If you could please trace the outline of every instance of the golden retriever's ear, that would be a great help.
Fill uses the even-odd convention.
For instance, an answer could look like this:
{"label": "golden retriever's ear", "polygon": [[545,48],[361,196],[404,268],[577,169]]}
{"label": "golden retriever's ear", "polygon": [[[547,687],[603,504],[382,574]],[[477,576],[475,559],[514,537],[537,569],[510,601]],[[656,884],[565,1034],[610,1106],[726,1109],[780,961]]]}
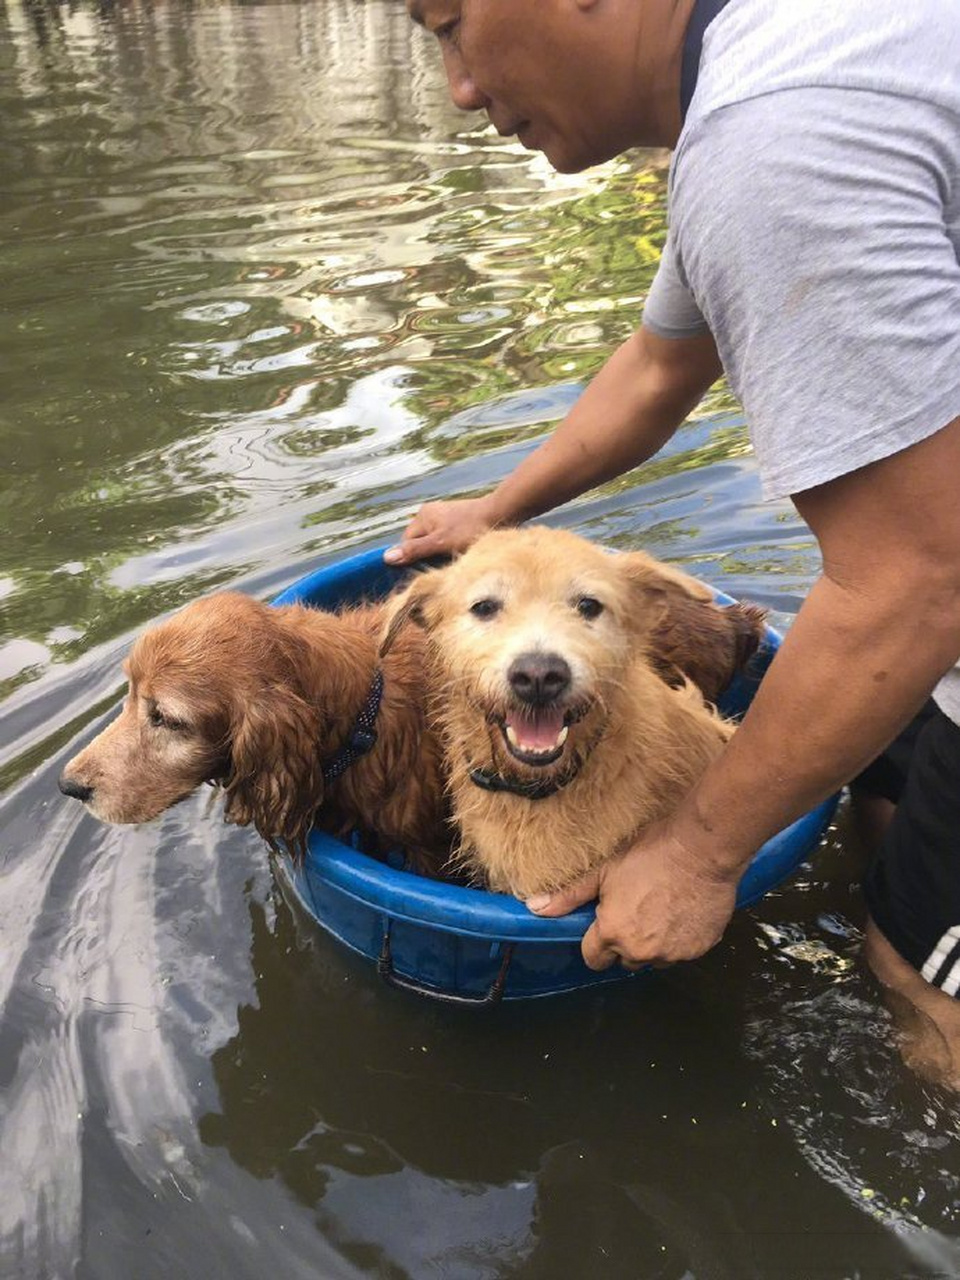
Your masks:
{"label": "golden retriever's ear", "polygon": [[660,562],[642,551],[618,553],[616,560],[618,565],[630,580],[644,591],[682,597],[707,603],[713,601],[713,593],[708,586],[671,565]]}
{"label": "golden retriever's ear", "polygon": [[631,552],[615,556],[618,569],[626,579],[632,596],[630,619],[634,630],[641,635],[648,635],[660,629],[678,609],[682,612],[692,606],[697,608],[713,600],[712,593],[708,587],[674,567],[662,563],[642,552]]}
{"label": "golden retriever's ear", "polygon": [[299,857],[305,852],[307,838],[324,793],[321,754],[319,710],[291,691],[277,685],[265,696],[240,708],[231,732],[230,763],[223,785],[226,794],[225,819],[240,825],[252,825],[274,850],[281,840]]}
{"label": "golden retriever's ear", "polygon": [[443,570],[429,570],[417,575],[406,589],[399,592],[388,601],[379,652],[381,658],[388,654],[400,632],[409,621],[429,631],[436,621],[435,595],[437,575]]}

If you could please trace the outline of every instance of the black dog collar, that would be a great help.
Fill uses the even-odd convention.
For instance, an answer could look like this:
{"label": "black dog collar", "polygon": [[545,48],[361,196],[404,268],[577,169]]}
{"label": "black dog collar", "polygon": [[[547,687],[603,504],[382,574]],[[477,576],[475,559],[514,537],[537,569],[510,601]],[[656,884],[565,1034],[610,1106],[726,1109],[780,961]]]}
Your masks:
{"label": "black dog collar", "polygon": [[337,779],[358,759],[369,752],[376,744],[378,736],[374,725],[379,711],[384,685],[383,671],[377,669],[368,696],[344,744],[339,750],[322,768],[323,780],[328,783]]}
{"label": "black dog collar", "polygon": [[472,782],[482,789],[494,792],[508,792],[530,800],[541,800],[553,795],[563,788],[571,779],[573,775],[556,777],[552,779],[532,780],[528,782],[512,781],[500,774],[477,767],[470,770],[469,775]]}

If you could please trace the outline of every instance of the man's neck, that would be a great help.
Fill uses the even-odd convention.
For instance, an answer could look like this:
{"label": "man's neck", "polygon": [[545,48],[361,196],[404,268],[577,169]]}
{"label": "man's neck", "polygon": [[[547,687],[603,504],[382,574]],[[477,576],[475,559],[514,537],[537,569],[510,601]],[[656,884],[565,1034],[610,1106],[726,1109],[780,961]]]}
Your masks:
{"label": "man's neck", "polygon": [[697,0],[645,0],[637,31],[634,62],[637,82],[643,89],[643,108],[636,145],[673,147],[679,137],[683,122],[681,108],[681,83],[684,51],[687,32]]}
{"label": "man's neck", "polygon": [[704,36],[707,27],[730,0],[695,0],[694,8],[688,24],[683,43],[680,90],[681,118],[685,120],[698,81]]}

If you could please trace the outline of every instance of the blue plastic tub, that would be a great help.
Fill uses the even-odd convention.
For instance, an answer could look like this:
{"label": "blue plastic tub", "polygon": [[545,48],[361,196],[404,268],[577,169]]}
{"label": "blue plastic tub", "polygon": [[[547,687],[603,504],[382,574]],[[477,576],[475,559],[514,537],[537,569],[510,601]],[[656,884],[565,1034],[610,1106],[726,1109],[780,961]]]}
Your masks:
{"label": "blue plastic tub", "polygon": [[[324,833],[314,832],[301,866],[285,855],[280,858],[281,875],[304,909],[325,930],[357,952],[376,962],[380,973],[390,984],[459,1003],[482,1003],[554,994],[633,976],[619,965],[599,973],[587,969],[580,955],[580,941],[594,914],[586,907],[560,919],[539,919],[512,897],[427,879],[371,859]],[[399,583],[403,573],[383,564],[381,548],[333,563],[293,584],[273,602],[277,605],[299,602],[323,608],[382,597]],[[738,906],[749,906],[785,879],[817,846],[832,816],[837,797],[820,805],[765,844],[754,858],[739,885]],[[746,671],[740,674],[721,700],[721,709],[732,716],[744,711],[781,640],[769,627],[763,644]],[[719,603],[731,603],[730,597],[717,593]]]}

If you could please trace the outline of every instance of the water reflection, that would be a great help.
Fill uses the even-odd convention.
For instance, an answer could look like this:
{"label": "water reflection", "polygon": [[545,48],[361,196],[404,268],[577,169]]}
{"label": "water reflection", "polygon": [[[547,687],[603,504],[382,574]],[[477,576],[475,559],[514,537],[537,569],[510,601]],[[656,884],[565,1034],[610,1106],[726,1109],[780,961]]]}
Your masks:
{"label": "water reflection", "polygon": [[[430,51],[397,7],[328,3],[312,8],[125,9],[108,21],[91,10],[10,6],[6,15],[13,58],[0,89],[5,123],[0,231],[8,245],[0,342],[12,365],[0,429],[17,459],[0,492],[8,524],[0,566],[14,588],[0,612],[0,638],[16,636],[42,648],[9,650],[10,676],[26,680],[163,608],[152,577],[141,577],[136,601],[111,591],[150,565],[137,558],[145,544],[188,541],[196,531],[227,525],[242,543],[264,510],[284,513],[286,545],[301,524],[351,521],[354,538],[366,530],[351,495],[422,473],[448,455],[431,434],[460,410],[506,392],[588,373],[630,325],[654,267],[650,248],[662,234],[662,163],[560,181],[522,150],[451,117]],[[49,590],[68,546],[74,581]],[[183,597],[219,579],[192,573]],[[615,216],[624,239],[606,233]],[[233,553],[235,573],[251,562]],[[550,255],[535,252],[549,236]]]}
{"label": "water reflection", "polygon": [[[502,1008],[491,1016],[440,1009],[379,987],[368,968],[344,959],[325,939],[297,940],[294,924],[281,906],[272,928],[261,910],[252,911],[252,964],[257,976],[255,998],[240,1010],[236,1033],[212,1055],[219,1105],[199,1119],[200,1136],[260,1178],[278,1177],[352,1257],[373,1268],[390,1262],[412,1276],[446,1268],[470,1276],[587,1274],[733,1277],[840,1274],[888,1224],[909,1225],[909,1213],[882,1214],[856,1188],[845,1187],[872,1213],[854,1225],[829,1194],[823,1159],[842,1167],[852,1155],[841,1121],[827,1143],[824,1130],[798,1160],[793,1118],[819,1112],[838,1092],[823,1054],[824,1020],[808,1010],[803,1032],[825,1068],[816,1093],[770,1089],[762,1074],[782,1056],[782,1046],[751,1044],[757,1067],[740,1060],[735,1043],[761,1017],[757,1002],[730,992],[726,961],[566,1002],[562,1018],[551,1003]],[[869,1042],[874,1029],[860,1018],[838,1049],[896,1074],[896,1056]],[[890,1243],[885,1255],[904,1273],[912,1253]],[[875,1175],[889,1162],[880,1148],[859,1163]],[[796,1235],[795,1259],[784,1265],[782,1239]],[[860,1105],[873,1108],[883,1098],[872,1088]],[[776,1221],[775,1240],[765,1236],[761,1221]],[[701,1176],[706,1168],[728,1172],[714,1182]]]}
{"label": "water reflection", "polygon": [[[8,464],[0,478],[0,1075],[0,1272],[21,1275],[352,1275],[770,1277],[955,1274],[956,1103],[909,1080],[886,1041],[885,1014],[854,963],[858,914],[843,839],[809,877],[736,923],[727,945],[702,964],[646,983],[482,1017],[445,1012],[381,989],[367,968],[296,922],[276,897],[265,849],[250,833],[229,830],[195,798],[142,830],[99,829],[55,793],[61,763],[116,710],[127,641],[138,626],[215,585],[234,584],[264,596],[342,547],[386,539],[425,497],[482,489],[515,464],[635,321],[663,239],[665,157],[653,153],[569,179],[450,107],[433,51],[393,1],[85,7],[10,0],[0,11],[0,347],[5,369],[0,434]],[[743,423],[720,386],[654,464],[610,484],[556,518],[611,545],[644,545],[789,620],[817,569],[814,541],[785,506],[761,506]]]}

